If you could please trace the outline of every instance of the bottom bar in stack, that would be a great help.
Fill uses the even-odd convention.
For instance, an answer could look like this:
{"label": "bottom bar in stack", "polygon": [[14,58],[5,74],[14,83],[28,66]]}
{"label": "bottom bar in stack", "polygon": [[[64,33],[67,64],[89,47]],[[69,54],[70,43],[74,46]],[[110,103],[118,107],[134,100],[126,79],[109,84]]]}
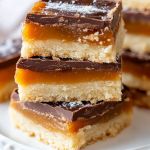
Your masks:
{"label": "bottom bar in stack", "polygon": [[131,103],[127,98],[123,98],[123,101],[117,102],[108,102],[100,101],[96,104],[91,104],[90,102],[84,101],[79,103],[75,102],[60,102],[52,103],[54,102],[46,103],[20,102],[19,97],[17,90],[13,92],[11,97],[10,110],[11,119],[14,125],[22,130],[26,132],[31,136],[35,136],[40,140],[53,146],[57,149],[73,150],[77,150],[86,145],[98,140],[98,139],[102,139],[108,136],[114,136],[125,127],[130,123],[132,114],[132,107]]}

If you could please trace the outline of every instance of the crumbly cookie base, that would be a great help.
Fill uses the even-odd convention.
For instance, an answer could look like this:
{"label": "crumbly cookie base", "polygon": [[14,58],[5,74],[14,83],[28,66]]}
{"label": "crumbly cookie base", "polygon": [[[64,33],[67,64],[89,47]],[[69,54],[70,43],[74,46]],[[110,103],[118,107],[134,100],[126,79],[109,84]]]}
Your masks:
{"label": "crumbly cookie base", "polygon": [[52,102],[59,101],[64,101],[68,102],[73,101],[90,101],[93,103],[95,103],[100,100],[109,101],[121,101],[121,94],[122,96],[121,89],[121,79],[114,81],[97,81],[80,83],[72,84],[33,84],[26,86],[24,86],[18,85],[19,92],[19,96],[21,101],[40,102],[47,102],[54,101]]}

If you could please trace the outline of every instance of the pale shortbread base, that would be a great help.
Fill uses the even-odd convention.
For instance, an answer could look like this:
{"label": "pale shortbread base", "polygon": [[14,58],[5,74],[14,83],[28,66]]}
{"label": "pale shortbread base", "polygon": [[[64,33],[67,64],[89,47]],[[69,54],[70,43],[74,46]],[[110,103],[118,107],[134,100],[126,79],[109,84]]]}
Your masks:
{"label": "pale shortbread base", "polygon": [[150,0],[125,0],[121,1],[123,2],[123,8],[126,9],[130,8],[131,9],[138,9],[139,10],[150,9]]}
{"label": "pale shortbread base", "polygon": [[81,60],[87,60],[97,62],[108,62],[106,63],[112,62],[116,62],[116,56],[118,52],[119,51],[123,48],[122,47],[124,36],[124,29],[122,24],[121,22],[120,28],[117,35],[116,39],[116,43],[114,43],[114,45],[105,46],[90,44],[84,44],[77,41],[75,42],[67,42],[60,40],[54,39],[46,40],[26,41],[24,40],[22,45],[21,56],[21,57],[26,58],[28,58],[34,56],[50,56],[62,58],[69,58]]}
{"label": "pale shortbread base", "polygon": [[142,54],[147,52],[147,53],[149,52],[150,54],[150,37],[148,36],[133,34],[131,34],[127,33],[125,37],[123,48],[125,49],[129,49],[133,51],[134,52],[136,52],[140,54],[140,53]]}
{"label": "pale shortbread base", "polygon": [[71,135],[63,134],[58,132],[50,131],[46,129],[42,126],[40,124],[36,124],[31,120],[23,115],[13,108],[10,108],[10,116],[13,124],[18,128],[19,128],[31,136],[34,136],[39,140],[45,143],[49,144],[58,150],[77,150],[84,146],[85,146],[100,139],[103,139],[109,136],[114,136],[117,134],[130,123],[131,119],[132,113],[127,113],[125,112],[116,117],[112,119],[107,122],[103,123],[98,123],[94,125],[89,125],[85,127],[80,129],[77,133]]}
{"label": "pale shortbread base", "polygon": [[16,86],[16,85],[14,81],[11,81],[9,82],[2,86],[4,87],[0,88],[0,103],[3,102],[4,102],[10,99],[10,96],[13,90]]}
{"label": "pale shortbread base", "polygon": [[100,100],[109,101],[120,101],[121,99],[121,80],[116,80],[118,81],[97,81],[81,83],[73,84],[35,84],[29,85],[24,87],[20,85],[18,85],[19,92],[19,96],[21,101],[29,101],[34,102],[38,101],[40,102],[59,101],[90,101],[94,103],[95,103]]}
{"label": "pale shortbread base", "polygon": [[139,77],[134,76],[133,74],[127,73],[123,73],[122,80],[123,80],[123,84],[124,84],[128,87],[142,90],[146,90],[146,91],[150,90],[150,79],[147,78],[143,76]]}

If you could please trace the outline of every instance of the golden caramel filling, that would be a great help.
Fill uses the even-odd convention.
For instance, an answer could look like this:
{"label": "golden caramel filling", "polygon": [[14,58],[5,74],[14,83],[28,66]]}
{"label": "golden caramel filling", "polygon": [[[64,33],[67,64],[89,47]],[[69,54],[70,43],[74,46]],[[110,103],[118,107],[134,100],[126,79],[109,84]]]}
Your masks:
{"label": "golden caramel filling", "polygon": [[150,36],[150,24],[146,24],[142,23],[144,24],[138,22],[136,23],[132,23],[128,22],[125,24],[125,28],[126,28],[128,33],[141,34],[145,35]]}
{"label": "golden caramel filling", "polygon": [[4,85],[5,84],[9,82],[14,79],[15,69],[15,65],[10,66],[5,68],[0,69],[0,87],[1,89]]}
{"label": "golden caramel filling", "polygon": [[11,103],[11,107],[13,108],[25,116],[30,119],[37,124],[39,124],[45,128],[51,131],[56,132],[60,132],[64,134],[68,134],[70,135],[75,133],[78,132],[79,129],[85,127],[85,126],[94,124],[98,122],[99,123],[103,123],[108,121],[119,115],[123,112],[125,113],[129,113],[131,112],[131,108],[132,106],[131,102],[125,102],[119,105],[113,110],[108,111],[105,115],[101,116],[94,117],[87,119],[83,118],[76,121],[64,122],[66,121],[57,120],[57,118],[53,117],[54,118],[48,117],[47,117],[43,115],[27,109],[24,109],[23,105],[18,101],[12,100]]}
{"label": "golden caramel filling", "polygon": [[40,26],[39,24],[29,23],[25,23],[22,31],[23,33],[23,38],[25,41],[38,40],[47,40],[54,39],[61,40],[65,42],[78,41],[85,43],[87,43],[86,42],[99,44],[105,46],[112,44],[113,40],[113,36],[111,32],[105,31],[105,33],[97,35],[98,32],[94,32],[94,31],[90,33],[90,32],[85,33],[83,32],[79,34],[78,31],[74,31],[73,33],[72,29],[68,28],[64,26],[60,27],[61,26]]}
{"label": "golden caramel filling", "polygon": [[143,63],[140,64],[132,62],[128,60],[123,59],[123,63],[122,68],[124,73],[125,72],[130,73],[138,77],[142,77],[142,76],[146,77],[150,79],[150,65],[149,64],[147,65],[141,64]]}
{"label": "golden caramel filling", "polygon": [[[70,28],[66,26],[56,26],[45,25],[45,26],[31,22],[26,22],[23,27],[23,38],[25,41],[38,40],[44,40],[53,39],[62,40],[65,42],[75,41],[79,41],[84,43],[88,42],[90,43],[94,43],[106,46],[112,44],[113,40],[114,41],[112,32],[108,31],[104,31],[104,33],[97,35],[98,31],[80,31],[80,34],[76,29]],[[32,9],[32,13],[39,14],[46,14],[44,11],[45,6],[46,8],[46,3],[41,1],[36,3],[35,4]]]}
{"label": "golden caramel filling", "polygon": [[97,71],[91,70],[66,71],[52,71],[47,73],[43,72],[36,72],[25,69],[21,69],[17,68],[16,70],[15,79],[18,85],[25,86],[30,84],[39,83],[50,83],[59,84],[67,84],[85,82],[95,81],[104,80],[102,81],[109,80],[116,80],[120,79],[120,72]]}

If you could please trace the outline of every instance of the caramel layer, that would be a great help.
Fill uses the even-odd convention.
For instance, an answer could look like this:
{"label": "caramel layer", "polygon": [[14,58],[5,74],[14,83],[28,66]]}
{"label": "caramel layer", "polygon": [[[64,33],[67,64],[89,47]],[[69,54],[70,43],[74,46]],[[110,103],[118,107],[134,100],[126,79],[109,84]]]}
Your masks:
{"label": "caramel layer", "polygon": [[16,70],[15,79],[17,83],[18,84],[24,86],[31,84],[38,83],[49,83],[64,84],[86,82],[104,80],[118,80],[120,77],[120,72],[110,72],[90,70],[81,70],[63,71],[59,71],[43,72],[35,72],[25,69],[21,69],[17,68]]}
{"label": "caramel layer", "polygon": [[[79,41],[84,43],[85,42],[101,44],[101,45],[106,46],[112,44],[113,40],[113,36],[111,32],[109,31],[105,31],[104,33],[100,34],[99,35],[98,30],[96,34],[96,31],[92,31],[84,32],[80,33],[80,31],[72,31],[72,29],[65,26],[42,26],[38,24],[35,24],[31,22],[29,23],[25,23],[24,27],[23,28],[23,38],[25,41],[38,40],[48,40],[52,39],[63,40],[64,42]],[[98,36],[97,34],[98,32]]]}
{"label": "caramel layer", "polygon": [[146,24],[138,22],[126,22],[125,27],[126,28],[128,33],[138,34],[142,34],[145,35],[150,36],[150,24]]}
{"label": "caramel layer", "polygon": [[3,67],[0,71],[0,87],[1,89],[4,85],[6,83],[14,79],[15,69],[15,65],[11,65],[11,66],[4,68]]}
{"label": "caramel layer", "polygon": [[42,11],[42,9],[44,9],[46,5],[47,4],[41,1],[38,2],[36,2],[33,7],[32,10],[32,12],[36,12],[34,13]]}
{"label": "caramel layer", "polygon": [[144,76],[150,79],[150,64],[145,62],[146,63],[137,63],[131,60],[123,58],[123,62],[122,66],[123,72],[125,72],[133,74],[138,77],[140,77]]}
{"label": "caramel layer", "polygon": [[105,115],[101,116],[92,117],[89,119],[85,119],[83,118],[76,121],[64,122],[60,120],[56,120],[58,119],[56,118],[47,117],[41,114],[39,114],[30,110],[26,109],[24,109],[22,103],[18,101],[12,100],[10,105],[20,113],[29,118],[36,123],[41,125],[45,128],[51,131],[58,132],[60,132],[64,134],[70,134],[70,135],[78,131],[79,129],[84,127],[85,126],[94,124],[98,122],[99,123],[101,123],[106,122],[115,117],[119,115],[123,112],[125,112],[127,113],[131,111],[131,102],[122,102],[121,104],[117,105],[115,109],[111,110],[108,110],[108,111]]}
{"label": "caramel layer", "polygon": [[[77,41],[85,43],[86,42],[94,43],[106,46],[112,44],[114,41],[116,33],[117,33],[121,16],[120,14],[121,8],[121,3],[111,2],[107,1],[95,2],[93,5],[93,2],[87,4],[92,7],[96,8],[97,12],[93,11],[94,12],[88,13],[89,11],[85,13],[84,13],[80,10],[77,9],[73,12],[68,9],[69,10],[63,10],[63,6],[68,7],[75,7],[79,8],[79,6],[84,8],[85,7],[89,7],[82,2],[77,1],[73,4],[70,4],[73,2],[69,1],[63,1],[61,6],[61,4],[54,1],[52,2],[43,2],[41,1],[36,3],[33,7],[31,12],[27,15],[25,25],[24,23],[23,32],[23,38],[25,41],[38,40],[44,40],[53,39],[62,40],[66,42],[73,41]],[[53,7],[49,7],[49,5],[54,5],[54,9]],[[58,8],[57,9],[58,4],[62,9]],[[74,4],[78,2],[78,5]],[[109,12],[114,12],[112,13]]]}

